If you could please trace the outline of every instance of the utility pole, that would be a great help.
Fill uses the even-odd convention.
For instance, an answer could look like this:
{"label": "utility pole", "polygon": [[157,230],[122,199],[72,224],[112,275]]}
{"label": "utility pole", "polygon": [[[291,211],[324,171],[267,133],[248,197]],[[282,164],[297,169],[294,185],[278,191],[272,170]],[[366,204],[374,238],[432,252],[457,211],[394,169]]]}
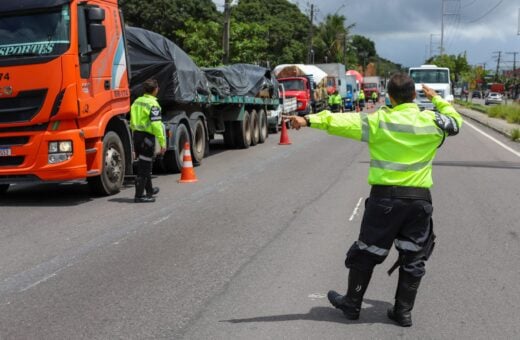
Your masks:
{"label": "utility pole", "polygon": [[432,58],[433,56],[433,37],[435,36],[439,36],[439,34],[430,34],[430,42],[429,53],[429,57]]}
{"label": "utility pole", "polygon": [[[461,5],[460,0],[442,0],[442,9],[441,28],[441,32],[440,53],[441,57],[444,53],[444,35],[445,19],[444,21],[445,16],[455,16],[460,20]],[[447,8],[451,6],[448,6],[444,6],[449,3],[456,3],[455,5],[450,7],[456,7],[455,8],[455,12],[447,12]]]}
{"label": "utility pole", "polygon": [[313,49],[313,30],[314,10],[314,4],[311,4],[310,11],[310,25],[309,29],[308,46],[308,53],[307,64],[311,64],[312,63],[314,58],[313,57],[314,52]]}
{"label": "utility pole", "polygon": [[520,53],[518,52],[506,52],[506,54],[514,55],[513,56],[513,74],[516,78],[516,55]]}
{"label": "utility pole", "polygon": [[229,63],[230,55],[230,31],[231,9],[231,0],[225,0],[224,12],[223,43],[223,48],[224,52],[223,59],[223,64],[227,64]]}
{"label": "utility pole", "polygon": [[500,66],[501,56],[502,52],[500,51],[496,51],[498,52],[493,52],[498,54],[497,60],[497,64],[495,76],[495,81],[498,81],[498,75]]}

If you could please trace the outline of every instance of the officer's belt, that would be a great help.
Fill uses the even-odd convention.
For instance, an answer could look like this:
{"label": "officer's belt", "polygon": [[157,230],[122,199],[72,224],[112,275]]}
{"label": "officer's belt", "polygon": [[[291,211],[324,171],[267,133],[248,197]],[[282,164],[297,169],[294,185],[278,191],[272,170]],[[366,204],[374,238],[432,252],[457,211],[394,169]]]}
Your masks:
{"label": "officer's belt", "polygon": [[430,190],[427,188],[414,187],[392,186],[377,185],[373,185],[370,193],[370,197],[385,198],[411,199],[421,200],[425,200],[431,203],[432,201]]}

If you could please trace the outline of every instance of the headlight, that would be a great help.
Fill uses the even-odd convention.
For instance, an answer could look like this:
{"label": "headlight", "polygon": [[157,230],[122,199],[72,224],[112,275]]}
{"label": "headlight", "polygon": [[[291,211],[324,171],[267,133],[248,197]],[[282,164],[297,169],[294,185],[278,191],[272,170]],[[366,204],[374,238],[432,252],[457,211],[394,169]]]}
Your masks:
{"label": "headlight", "polygon": [[72,152],[72,141],[63,141],[59,143],[59,151],[63,153]]}
{"label": "headlight", "polygon": [[53,141],[49,142],[48,147],[48,163],[53,164],[60,163],[69,160],[72,156],[73,150],[72,141],[67,140],[65,141]]}
{"label": "headlight", "polygon": [[53,153],[57,153],[58,151],[58,142],[49,142],[48,151],[49,154]]}

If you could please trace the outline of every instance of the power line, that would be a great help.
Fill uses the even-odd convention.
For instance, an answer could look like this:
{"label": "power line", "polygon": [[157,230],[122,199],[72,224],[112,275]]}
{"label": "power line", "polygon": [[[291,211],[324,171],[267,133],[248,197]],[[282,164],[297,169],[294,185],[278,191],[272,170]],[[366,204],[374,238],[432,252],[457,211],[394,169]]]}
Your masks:
{"label": "power line", "polygon": [[478,18],[467,22],[468,23],[473,23],[478,21],[485,17],[498,7],[503,1],[504,0],[500,0],[497,4],[485,13],[485,14]]}

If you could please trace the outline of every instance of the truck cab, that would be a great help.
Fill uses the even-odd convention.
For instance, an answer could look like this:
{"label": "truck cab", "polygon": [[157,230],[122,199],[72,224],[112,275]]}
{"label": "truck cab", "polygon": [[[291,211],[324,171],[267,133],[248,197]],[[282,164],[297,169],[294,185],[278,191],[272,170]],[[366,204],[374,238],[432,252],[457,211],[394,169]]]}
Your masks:
{"label": "truck cab", "polygon": [[295,97],[297,100],[297,109],[298,115],[302,116],[307,114],[313,111],[314,99],[313,100],[314,89],[311,77],[305,77],[301,76],[299,77],[295,77],[279,78],[278,82],[283,85],[285,89],[285,93],[286,97]]}
{"label": "truck cab", "polygon": [[21,2],[2,1],[0,5],[0,188],[3,192],[12,184],[20,182],[63,181],[81,181],[87,179],[96,191],[103,194],[110,194],[119,191],[126,171],[125,164],[131,163],[131,151],[130,134],[124,119],[130,108],[127,67],[123,27],[116,0],[29,0]]}
{"label": "truck cab", "polygon": [[427,109],[428,110],[435,110],[435,107],[432,102],[427,99],[422,90],[422,84],[424,84],[435,90],[441,97],[449,102],[453,102],[454,98],[451,92],[450,72],[449,68],[438,67],[435,65],[423,65],[419,67],[413,67],[409,69],[409,74],[415,83],[416,97],[415,101],[421,110]]}

